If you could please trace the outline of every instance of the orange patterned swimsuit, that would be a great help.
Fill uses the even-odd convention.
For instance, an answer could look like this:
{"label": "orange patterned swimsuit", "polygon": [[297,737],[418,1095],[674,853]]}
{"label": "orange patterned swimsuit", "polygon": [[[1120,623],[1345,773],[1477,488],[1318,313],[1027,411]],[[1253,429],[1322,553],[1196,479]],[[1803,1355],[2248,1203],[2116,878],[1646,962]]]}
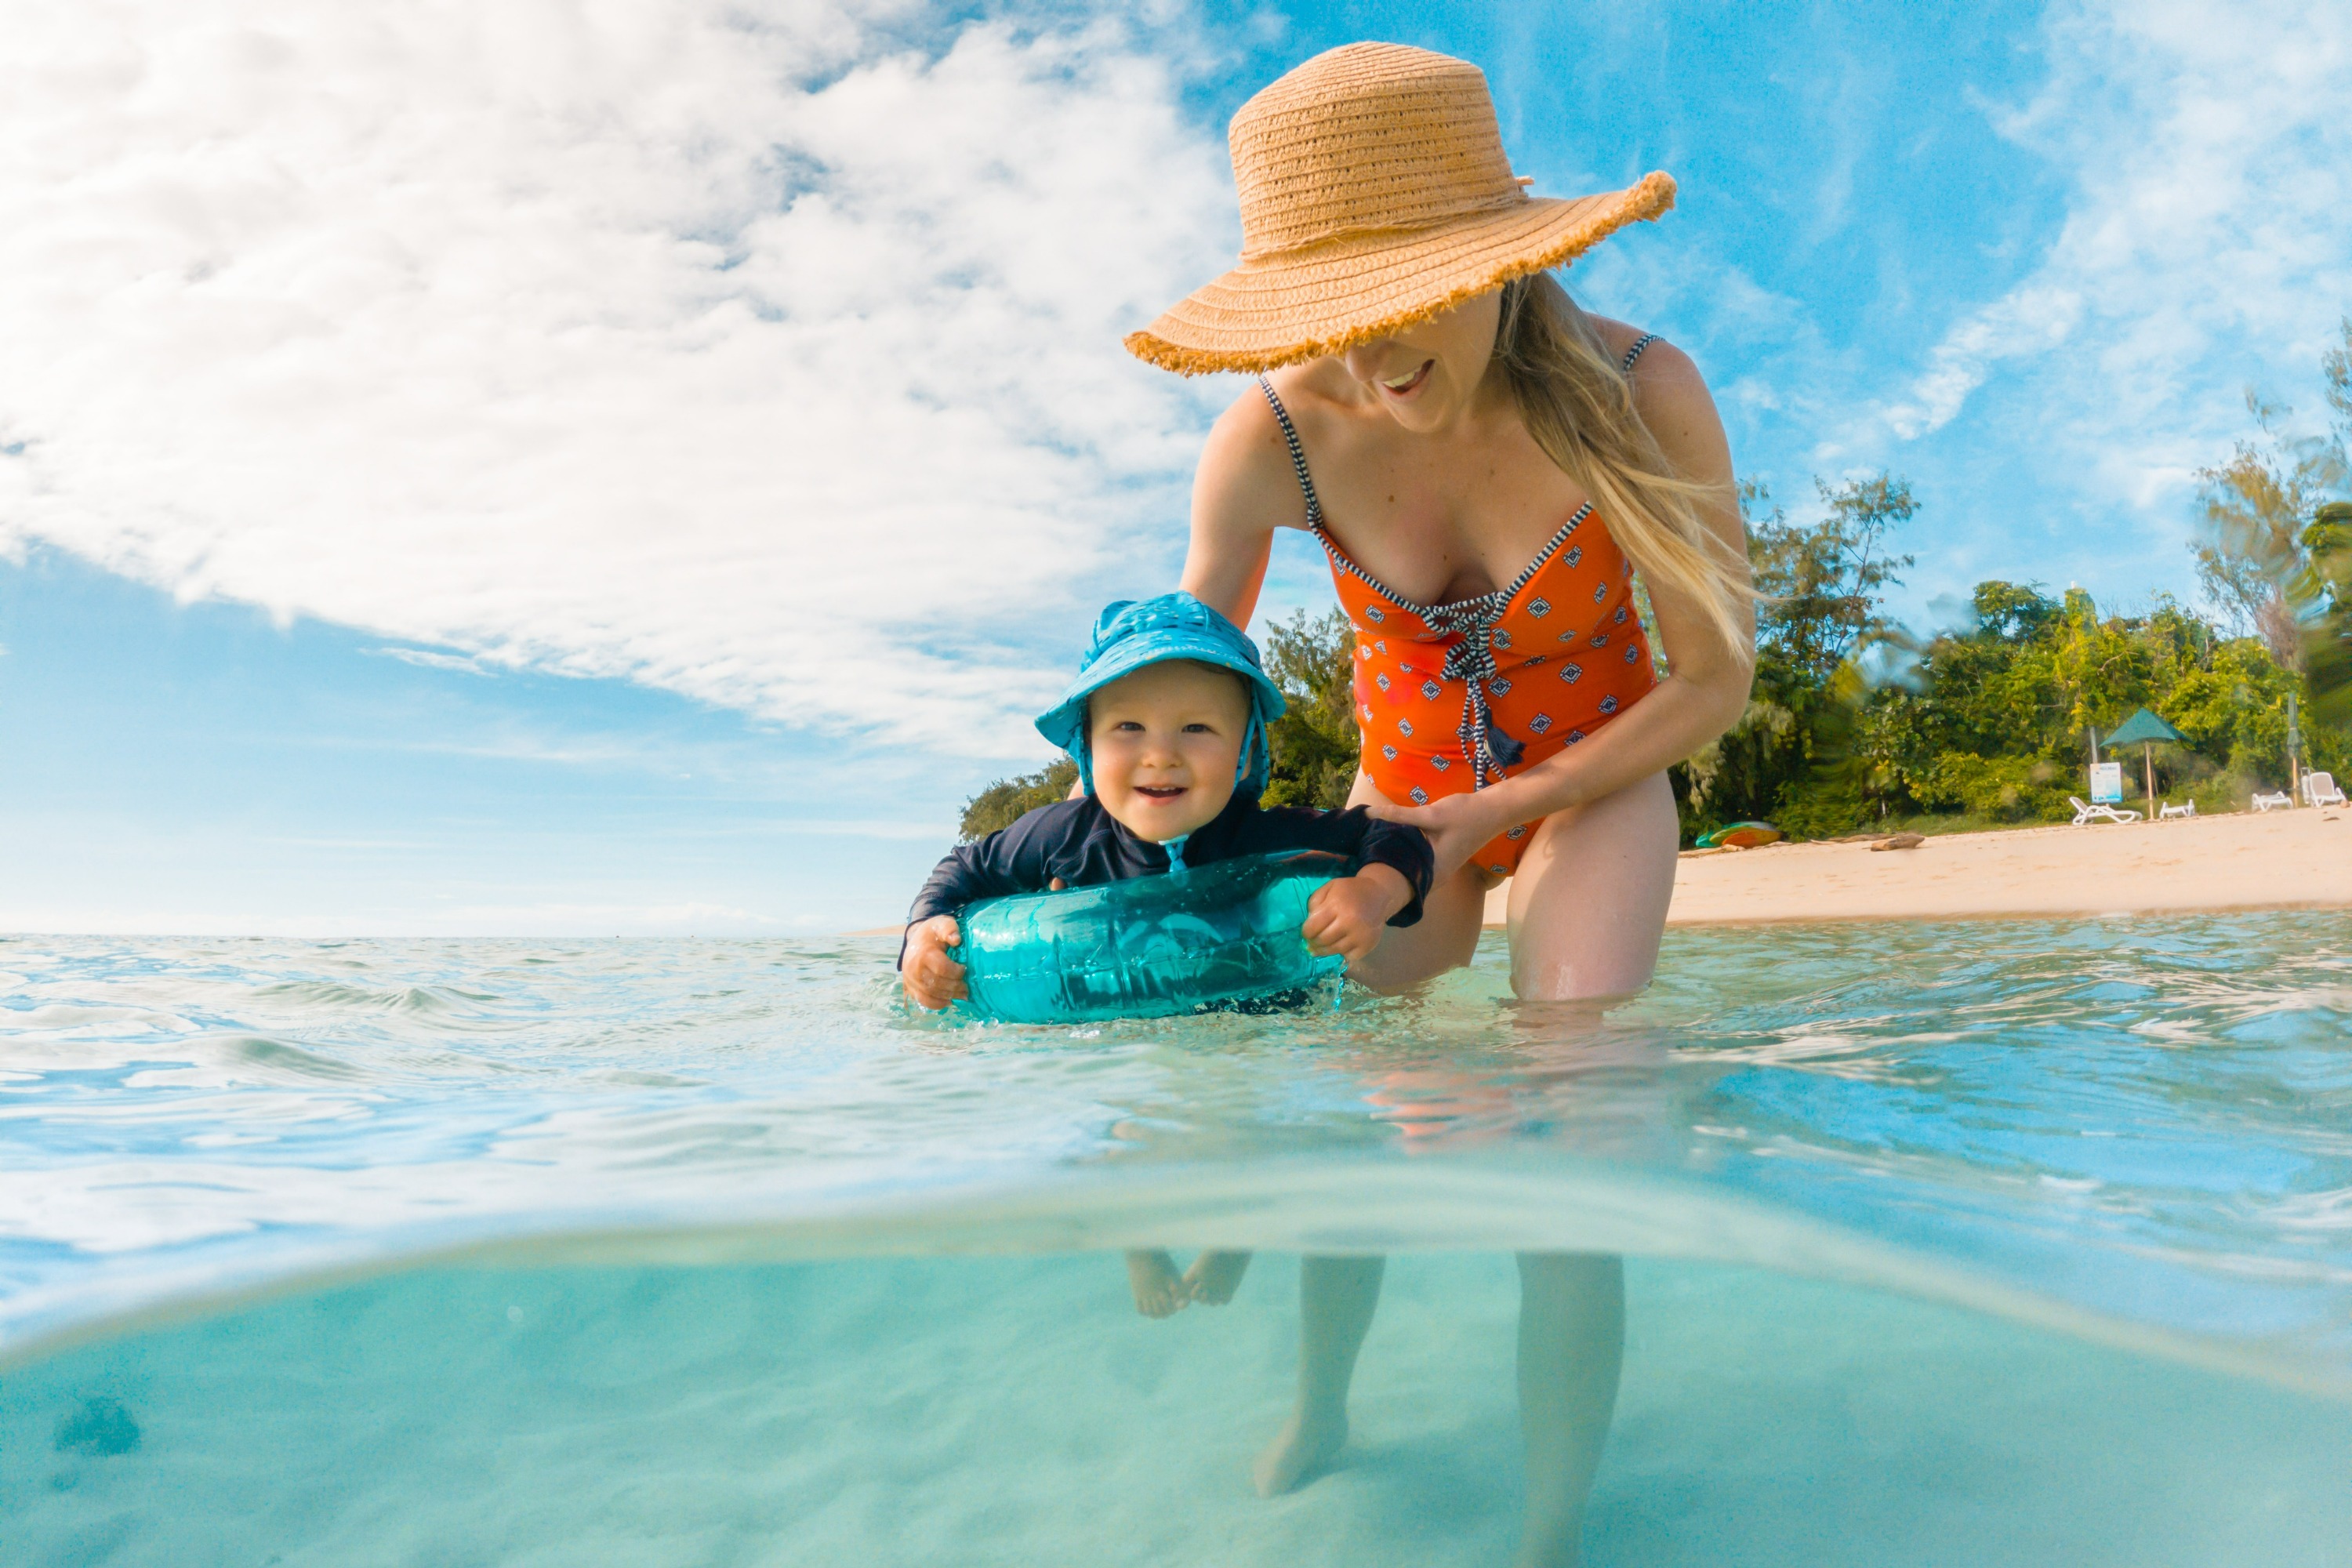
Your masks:
{"label": "orange patterned swimsuit", "polygon": [[[1306,500],[1308,525],[1329,556],[1339,597],[1357,633],[1354,691],[1362,738],[1361,767],[1382,795],[1396,804],[1422,805],[1517,775],[1590,735],[1651,689],[1655,681],[1649,647],[1632,602],[1633,569],[1588,503],[1579,508],[1519,575],[1500,590],[1444,605],[1422,606],[1394,593],[1353,563],[1327,529],[1295,429],[1269,381],[1259,383],[1283,429]],[[1515,871],[1534,824],[1522,822],[1485,844],[1472,863],[1500,877]],[[1644,338],[1624,358],[1627,371],[1651,339]]]}

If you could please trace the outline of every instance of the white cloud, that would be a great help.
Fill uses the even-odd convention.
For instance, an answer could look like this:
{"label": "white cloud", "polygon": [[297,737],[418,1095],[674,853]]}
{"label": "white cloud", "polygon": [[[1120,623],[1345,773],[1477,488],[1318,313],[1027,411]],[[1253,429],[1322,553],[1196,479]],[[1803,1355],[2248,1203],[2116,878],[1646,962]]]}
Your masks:
{"label": "white cloud", "polygon": [[1886,422],[1899,438],[1909,440],[1942,427],[1957,416],[1969,395],[1982,385],[2000,362],[2059,349],[2072,333],[2082,314],[2082,297],[2073,289],[2043,284],[2021,288],[1969,317],[1949,331],[1931,354],[1928,368],[1913,383],[1909,399],[1886,410]]}
{"label": "white cloud", "polygon": [[444,653],[431,650],[394,647],[383,647],[364,651],[376,656],[386,657],[418,667],[484,676],[494,673],[475,658]]}
{"label": "white cloud", "polygon": [[2004,132],[2067,171],[2074,189],[2066,219],[2045,258],[2012,290],[1954,324],[1906,391],[1881,409],[1885,426],[1906,442],[1943,427],[1983,384],[2006,370],[2017,382],[2003,387],[2058,469],[2142,507],[2180,486],[2194,463],[2222,453],[2242,421],[2236,397],[2211,394],[2264,374],[2313,375],[2320,347],[2352,298],[2352,121],[2341,112],[2341,83],[2352,78],[2352,13],[2336,0],[2234,5],[2135,3],[2063,7],[2048,27],[2049,81],[2035,100],[2000,121]]}
{"label": "white cloud", "polygon": [[1019,721],[1057,682],[1065,647],[1039,648],[1041,626],[1075,632],[1107,577],[1156,585],[1181,543],[1182,485],[1202,419],[1197,393],[1126,359],[1117,338],[1223,262],[1234,222],[1221,146],[1181,116],[1168,68],[1115,23],[1037,34],[982,23],[913,52],[924,16],[827,0],[455,6],[265,0],[90,0],[71,6],[10,5],[0,100],[0,550],[39,538],[188,597],[228,597],[510,664],[635,679],[802,724],[884,727],[933,747],[1034,750]]}

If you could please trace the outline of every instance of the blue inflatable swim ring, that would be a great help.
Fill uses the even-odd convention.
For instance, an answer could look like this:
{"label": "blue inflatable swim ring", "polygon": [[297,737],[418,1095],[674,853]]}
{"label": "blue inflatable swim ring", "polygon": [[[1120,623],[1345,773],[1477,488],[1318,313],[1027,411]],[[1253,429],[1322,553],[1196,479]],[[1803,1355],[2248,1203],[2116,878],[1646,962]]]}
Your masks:
{"label": "blue inflatable swim ring", "polygon": [[1349,869],[1346,858],[1317,850],[1235,858],[1155,876],[1079,889],[985,900],[967,907],[960,916],[961,944],[953,955],[966,966],[967,1009],[988,1019],[1018,1023],[1056,1023],[1170,1016],[1297,988],[1344,969],[1344,958],[1312,954],[1300,932],[1314,891]]}

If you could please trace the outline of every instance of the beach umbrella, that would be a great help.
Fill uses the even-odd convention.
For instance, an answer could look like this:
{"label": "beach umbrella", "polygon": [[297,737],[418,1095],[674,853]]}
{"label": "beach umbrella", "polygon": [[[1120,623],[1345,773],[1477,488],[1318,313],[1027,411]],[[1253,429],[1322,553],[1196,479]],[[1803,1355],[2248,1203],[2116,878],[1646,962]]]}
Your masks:
{"label": "beach umbrella", "polygon": [[2143,706],[2105,739],[2109,747],[2137,743],[2143,745],[2149,811],[2154,812],[2156,799],[2153,783],[2152,745],[2158,742],[2187,743],[2189,738]]}

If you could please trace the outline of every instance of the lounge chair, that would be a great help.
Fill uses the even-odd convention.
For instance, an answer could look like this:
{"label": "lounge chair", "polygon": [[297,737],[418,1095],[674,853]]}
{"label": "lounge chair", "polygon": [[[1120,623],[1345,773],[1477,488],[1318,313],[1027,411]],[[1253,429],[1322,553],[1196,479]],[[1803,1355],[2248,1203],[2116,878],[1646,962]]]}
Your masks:
{"label": "lounge chair", "polygon": [[2073,825],[2083,826],[2102,819],[2117,823],[2137,822],[2142,815],[2138,812],[2103,805],[2093,805],[2070,795],[2069,799],[2076,813]]}
{"label": "lounge chair", "polygon": [[2302,782],[2305,798],[2310,806],[2320,807],[2331,805],[2343,805],[2347,804],[2347,795],[2335,784],[2329,773],[2305,773]]}
{"label": "lounge chair", "polygon": [[2292,807],[2293,798],[2284,791],[2266,795],[2256,791],[2252,797],[2252,803],[2255,811],[2266,813],[2273,810]]}
{"label": "lounge chair", "polygon": [[2178,805],[2160,802],[2158,815],[2158,819],[2192,818],[2196,816],[2195,802],[2191,800]]}

